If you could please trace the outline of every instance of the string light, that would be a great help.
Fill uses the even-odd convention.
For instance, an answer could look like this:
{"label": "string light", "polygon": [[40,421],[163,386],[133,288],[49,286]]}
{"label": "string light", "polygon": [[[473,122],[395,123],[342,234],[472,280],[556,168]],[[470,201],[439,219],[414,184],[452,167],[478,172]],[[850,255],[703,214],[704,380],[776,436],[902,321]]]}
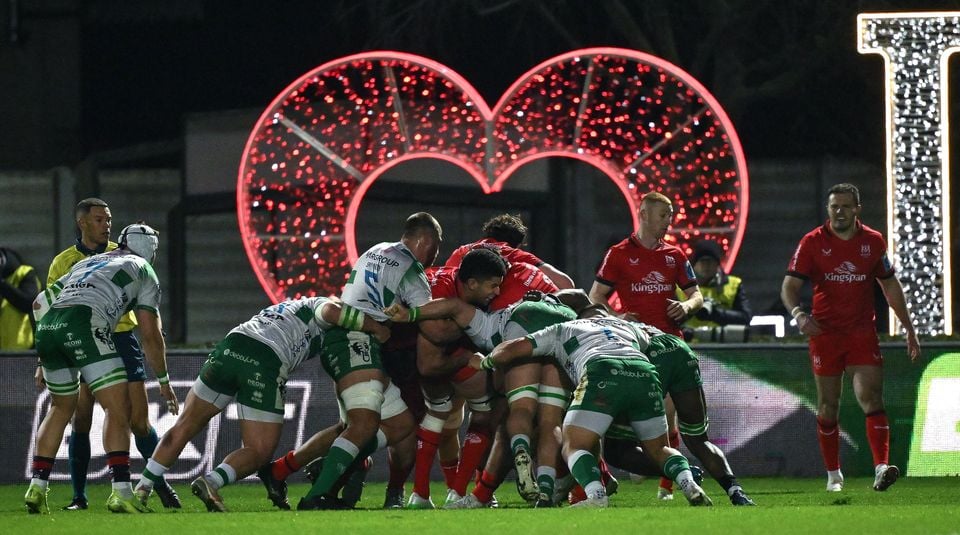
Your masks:
{"label": "string light", "polygon": [[517,79],[492,110],[468,82],[445,66],[422,57],[394,52],[372,52],[335,60],[309,72],[281,92],[257,122],[242,157],[238,183],[238,212],[245,248],[261,284],[273,300],[309,295],[338,293],[357,255],[354,228],[362,197],[379,175],[396,165],[414,158],[438,158],[465,169],[485,193],[496,193],[517,168],[539,158],[568,157],[587,162],[604,172],[620,189],[637,225],[638,200],[647,192],[658,190],[672,199],[677,217],[669,238],[690,250],[689,243],[702,238],[713,238],[727,251],[725,265],[729,270],[736,258],[747,219],[748,183],[745,160],[733,126],[715,99],[688,73],[654,56],[624,49],[598,48],[571,52],[542,63]]}
{"label": "string light", "polygon": [[[888,247],[900,275],[913,321],[919,331],[931,335],[952,334],[951,222],[950,217],[948,84],[947,69],[949,56],[960,49],[960,12],[929,12],[925,13],[867,13],[858,15],[858,50],[862,53],[877,53],[885,58],[887,173],[887,223]],[[896,320],[891,314],[890,333],[896,333]]]}

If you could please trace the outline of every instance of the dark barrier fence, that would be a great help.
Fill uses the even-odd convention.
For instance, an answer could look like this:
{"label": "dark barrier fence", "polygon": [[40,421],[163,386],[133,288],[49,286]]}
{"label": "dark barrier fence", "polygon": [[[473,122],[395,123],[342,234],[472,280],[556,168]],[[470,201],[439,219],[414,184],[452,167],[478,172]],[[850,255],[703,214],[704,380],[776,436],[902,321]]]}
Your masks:
{"label": "dark barrier fence", "polygon": [[[698,347],[709,407],[711,439],[725,451],[736,473],[746,476],[822,476],[824,471],[817,444],[814,412],[815,391],[805,345],[747,345],[706,345]],[[912,475],[960,475],[960,344],[926,345],[922,364],[910,365],[902,344],[883,345],[885,364],[885,401],[891,427],[891,460]],[[3,385],[0,396],[0,483],[21,482],[30,477],[30,455],[37,427],[49,405],[49,393],[34,389],[35,356],[28,353],[0,355]],[[313,433],[336,422],[338,415],[332,384],[317,363],[310,362],[288,381],[285,425],[278,453],[299,445]],[[231,405],[188,445],[168,477],[175,481],[189,480],[213,468],[229,452],[241,445],[235,407]],[[856,403],[850,382],[845,381],[841,412],[843,470],[848,475],[872,475],[872,459],[866,440],[863,415]],[[170,378],[179,397],[183,401],[205,357],[205,352],[178,350],[170,354]],[[97,407],[91,437],[93,456],[89,471],[91,480],[107,478],[106,460],[100,438],[104,413]],[[175,419],[160,402],[156,382],[149,381],[150,418],[161,434],[172,426]],[[69,480],[66,442],[68,427],[51,479]],[[386,479],[385,453],[377,453],[371,479]],[[141,471],[144,463],[130,441],[134,473]]]}

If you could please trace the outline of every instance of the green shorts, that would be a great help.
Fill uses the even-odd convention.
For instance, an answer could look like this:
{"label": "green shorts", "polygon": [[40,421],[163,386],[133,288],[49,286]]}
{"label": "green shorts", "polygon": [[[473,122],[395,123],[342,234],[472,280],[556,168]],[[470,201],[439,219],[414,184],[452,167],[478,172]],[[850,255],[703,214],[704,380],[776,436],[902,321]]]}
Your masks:
{"label": "green shorts", "polygon": [[662,435],[660,427],[666,425],[662,391],[658,375],[653,365],[643,359],[625,359],[606,358],[590,361],[586,367],[586,371],[576,390],[564,423],[586,428],[604,436],[614,419],[629,421],[633,428],[643,427],[643,440]]}
{"label": "green shorts", "polygon": [[334,381],[338,382],[349,373],[360,370],[369,369],[376,369],[383,370],[380,345],[375,338],[366,333],[358,331],[350,331],[337,327],[327,331],[324,336],[321,354],[321,362],[324,369]]}
{"label": "green shorts", "polygon": [[242,420],[282,423],[284,415],[285,378],[280,377],[281,363],[273,349],[259,341],[242,334],[234,333],[224,338],[213,350],[201,369],[192,391],[199,397],[223,410],[234,398],[238,405],[238,416]]}
{"label": "green shorts", "polygon": [[655,366],[664,392],[669,393],[674,392],[678,393],[701,388],[703,383],[701,378],[698,357],[683,340],[676,336],[666,334],[654,337],[650,341],[649,346],[645,352]]}
{"label": "green shorts", "polygon": [[92,392],[127,381],[127,376],[123,361],[118,354],[111,336],[111,328],[105,321],[93,315],[91,309],[85,306],[75,306],[67,308],[52,308],[40,321],[37,326],[36,345],[43,370],[44,378],[52,395],[72,395],[78,393],[80,376],[90,387]]}

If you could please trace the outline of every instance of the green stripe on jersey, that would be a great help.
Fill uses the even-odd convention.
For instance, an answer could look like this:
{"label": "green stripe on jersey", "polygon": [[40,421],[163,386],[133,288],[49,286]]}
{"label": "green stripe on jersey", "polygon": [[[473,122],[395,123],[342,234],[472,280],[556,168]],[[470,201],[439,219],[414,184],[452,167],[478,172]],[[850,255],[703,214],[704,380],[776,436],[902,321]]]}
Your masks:
{"label": "green stripe on jersey", "polygon": [[314,316],[314,311],[311,307],[307,306],[302,306],[295,314],[297,318],[301,320],[304,324],[308,325],[313,320]]}
{"label": "green stripe on jersey", "polygon": [[356,271],[355,269],[350,272],[347,282],[347,284],[350,284],[354,282],[356,277]]}
{"label": "green stripe on jersey", "polygon": [[120,288],[124,288],[134,280],[129,274],[122,270],[120,270],[112,277],[111,281]]}

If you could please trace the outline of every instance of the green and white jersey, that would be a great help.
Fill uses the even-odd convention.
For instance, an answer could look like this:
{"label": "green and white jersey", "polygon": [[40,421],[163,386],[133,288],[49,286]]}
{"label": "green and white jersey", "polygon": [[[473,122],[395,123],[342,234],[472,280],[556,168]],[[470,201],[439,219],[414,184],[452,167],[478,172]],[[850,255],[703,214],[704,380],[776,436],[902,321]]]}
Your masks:
{"label": "green and white jersey", "polygon": [[490,313],[478,310],[468,326],[463,331],[482,352],[489,352],[502,341],[523,337],[551,325],[575,319],[577,314],[568,307],[561,304],[548,301],[520,301],[504,309]]}
{"label": "green and white jersey", "polygon": [[88,306],[95,315],[104,320],[114,329],[120,317],[130,310],[145,309],[159,315],[161,292],[157,276],[150,263],[140,257],[125,250],[117,250],[86,258],[76,263],[69,272],[54,283],[60,290],[52,304],[53,308],[66,308],[74,306]]}
{"label": "green and white jersey", "polygon": [[378,321],[385,321],[389,318],[383,313],[383,309],[398,300],[408,307],[421,306],[431,299],[431,290],[423,267],[410,250],[401,242],[390,243],[384,242],[374,246],[361,255],[350,274],[341,296],[342,301]]}
{"label": "green and white jersey", "polygon": [[312,297],[285,301],[264,309],[250,319],[231,330],[229,334],[238,333],[258,341],[273,349],[282,364],[280,376],[285,378],[303,362],[319,354],[323,339],[323,333],[334,325],[324,321],[321,316],[321,307],[331,300],[326,297]]}
{"label": "green and white jersey", "polygon": [[534,356],[553,356],[566,372],[574,384],[578,384],[584,374],[587,363],[592,360],[606,358],[649,360],[644,353],[649,344],[649,337],[635,324],[618,318],[608,317],[596,317],[570,321],[554,325],[533,333],[527,337],[534,345]]}

